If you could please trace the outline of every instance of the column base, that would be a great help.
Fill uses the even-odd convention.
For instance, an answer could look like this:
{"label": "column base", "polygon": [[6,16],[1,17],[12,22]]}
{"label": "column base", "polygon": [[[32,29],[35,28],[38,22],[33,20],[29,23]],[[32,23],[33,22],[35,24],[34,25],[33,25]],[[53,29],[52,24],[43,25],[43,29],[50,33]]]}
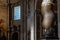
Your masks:
{"label": "column base", "polygon": [[[44,30],[43,29],[42,35],[42,39],[58,39],[58,36],[54,28],[49,28]],[[46,31],[45,32],[45,30],[46,30]]]}
{"label": "column base", "polygon": [[48,40],[60,40],[58,39],[45,39]]}

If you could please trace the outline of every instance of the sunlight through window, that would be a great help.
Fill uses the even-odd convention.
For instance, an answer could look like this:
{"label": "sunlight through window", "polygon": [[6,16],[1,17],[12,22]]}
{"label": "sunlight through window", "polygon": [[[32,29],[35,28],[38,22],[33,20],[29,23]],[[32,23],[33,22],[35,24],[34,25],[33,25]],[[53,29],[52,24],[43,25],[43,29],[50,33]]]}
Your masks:
{"label": "sunlight through window", "polygon": [[18,20],[21,19],[21,10],[20,6],[15,6],[14,9],[14,20]]}

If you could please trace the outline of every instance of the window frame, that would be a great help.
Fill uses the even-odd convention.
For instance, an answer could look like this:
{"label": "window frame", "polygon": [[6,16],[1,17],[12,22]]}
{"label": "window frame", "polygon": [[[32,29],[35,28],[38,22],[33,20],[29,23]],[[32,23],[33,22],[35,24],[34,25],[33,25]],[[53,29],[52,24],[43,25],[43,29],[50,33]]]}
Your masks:
{"label": "window frame", "polygon": [[14,7],[20,6],[20,19],[16,19],[19,20],[21,19],[21,6],[20,5],[17,5],[13,6],[13,20],[15,21],[17,20],[14,20]]}
{"label": "window frame", "polygon": [[[12,17],[13,21],[17,21],[22,19],[21,16],[22,11],[21,13],[22,10],[21,9],[22,9],[20,4],[14,3],[16,4],[12,4],[12,8],[13,12],[12,13]],[[15,6],[20,6],[20,15],[20,19],[16,20],[14,20],[14,7],[17,7]]]}

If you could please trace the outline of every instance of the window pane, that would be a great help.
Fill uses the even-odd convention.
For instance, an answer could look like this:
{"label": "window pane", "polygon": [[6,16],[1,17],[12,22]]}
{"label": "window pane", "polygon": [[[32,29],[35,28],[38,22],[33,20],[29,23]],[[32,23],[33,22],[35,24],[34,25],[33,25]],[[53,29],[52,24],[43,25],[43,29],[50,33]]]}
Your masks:
{"label": "window pane", "polygon": [[16,6],[15,8],[14,6],[14,20],[17,20],[21,18],[20,14],[21,16],[21,13],[20,6]]}

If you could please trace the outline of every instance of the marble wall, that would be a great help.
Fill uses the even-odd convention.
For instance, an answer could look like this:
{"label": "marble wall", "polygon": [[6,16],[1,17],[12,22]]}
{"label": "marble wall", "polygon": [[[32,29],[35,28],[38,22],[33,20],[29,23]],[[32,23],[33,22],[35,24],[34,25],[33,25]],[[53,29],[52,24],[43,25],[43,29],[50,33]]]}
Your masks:
{"label": "marble wall", "polygon": [[3,26],[0,27],[4,27],[3,28],[5,32],[8,26],[8,17],[9,19],[8,14],[8,10],[7,6],[2,6],[4,5],[1,6],[0,4],[0,19],[3,19],[4,23],[3,22]]}
{"label": "marble wall", "polygon": [[58,0],[58,36],[60,39],[60,0]]}

